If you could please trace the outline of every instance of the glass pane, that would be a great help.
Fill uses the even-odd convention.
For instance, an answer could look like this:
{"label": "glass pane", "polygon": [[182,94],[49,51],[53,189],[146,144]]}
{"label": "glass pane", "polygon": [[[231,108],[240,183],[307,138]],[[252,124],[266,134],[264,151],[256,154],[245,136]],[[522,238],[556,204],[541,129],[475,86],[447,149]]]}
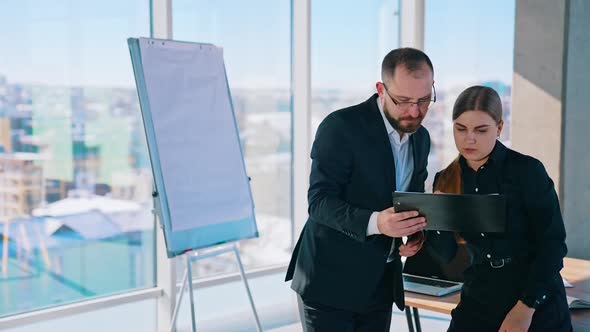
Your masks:
{"label": "glass pane", "polygon": [[466,88],[473,85],[483,85],[492,87],[499,93],[503,101],[504,123],[501,139],[504,143],[510,145],[511,94],[513,67],[515,0],[507,0],[488,2],[477,2],[466,0],[439,1],[427,0],[425,10],[425,50],[432,60],[435,71],[435,82],[437,93],[437,102],[430,107],[429,113],[425,119],[424,124],[429,130],[432,139],[431,154],[429,158],[429,178],[427,192],[431,187],[434,174],[450,163],[458,154],[454,143],[452,129],[452,108],[457,97]]}
{"label": "glass pane", "polygon": [[312,106],[312,138],[314,137],[316,128],[326,115],[338,109],[363,102],[376,92],[375,83],[381,80],[381,63],[385,55],[399,45],[399,0],[344,1],[328,0],[312,1],[311,24]]}
{"label": "glass pane", "polygon": [[0,13],[0,39],[5,41],[0,57],[0,250],[2,258],[0,273],[0,317],[12,314],[155,285],[154,236],[154,222],[151,213],[151,174],[126,38],[130,36],[149,35],[149,1],[107,1],[84,2],[69,0],[45,2],[23,0],[3,3]]}
{"label": "glass pane", "polygon": [[[251,187],[255,203],[257,223],[260,234],[260,238],[241,242],[242,258],[245,265],[250,268],[286,263],[290,257],[291,219],[291,106],[290,83],[291,22],[290,1],[284,0],[223,1],[191,0],[174,0],[173,5],[173,39],[217,44],[224,48],[224,58],[248,174],[251,178]],[[195,265],[194,276],[201,276],[236,271],[235,258],[230,254],[200,261]],[[184,269],[184,264],[178,264],[179,268]]]}

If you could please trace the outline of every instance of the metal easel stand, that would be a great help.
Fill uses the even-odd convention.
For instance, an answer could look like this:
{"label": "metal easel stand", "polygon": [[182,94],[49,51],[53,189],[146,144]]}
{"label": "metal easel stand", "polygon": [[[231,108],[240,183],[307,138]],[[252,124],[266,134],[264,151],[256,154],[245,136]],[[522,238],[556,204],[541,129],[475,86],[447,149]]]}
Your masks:
{"label": "metal easel stand", "polygon": [[241,277],[245,287],[257,328],[257,332],[263,332],[262,327],[254,303],[244,270],[242,262],[240,257],[238,245],[235,243],[219,247],[219,248],[202,253],[196,252],[189,252],[185,253],[187,264],[184,274],[179,296],[175,306],[171,324],[171,332],[175,331],[179,308],[187,285],[188,283],[191,309],[192,331],[196,332],[196,325],[194,301],[194,293],[192,281],[192,263],[199,260],[216,256],[228,252],[233,251],[235,255],[237,264],[239,268]]}

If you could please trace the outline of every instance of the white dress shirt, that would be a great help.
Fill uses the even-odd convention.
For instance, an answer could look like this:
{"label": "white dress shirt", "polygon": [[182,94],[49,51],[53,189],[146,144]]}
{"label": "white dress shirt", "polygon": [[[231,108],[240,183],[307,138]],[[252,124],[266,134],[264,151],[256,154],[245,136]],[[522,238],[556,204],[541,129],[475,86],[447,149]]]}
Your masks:
{"label": "white dress shirt", "polygon": [[[394,129],[385,116],[381,99],[377,97],[377,103],[387,131],[394,159],[395,167],[396,191],[407,191],[409,186],[414,168],[414,162],[411,144],[409,139],[412,134],[405,133],[401,138],[399,133]],[[380,211],[376,211],[371,214],[366,234],[369,235],[381,234],[377,225],[377,217]]]}

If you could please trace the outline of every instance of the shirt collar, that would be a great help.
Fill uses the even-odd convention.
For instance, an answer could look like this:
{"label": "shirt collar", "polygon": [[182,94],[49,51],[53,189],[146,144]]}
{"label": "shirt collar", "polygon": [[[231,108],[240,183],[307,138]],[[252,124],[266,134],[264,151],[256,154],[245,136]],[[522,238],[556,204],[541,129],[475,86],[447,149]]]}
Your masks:
{"label": "shirt collar", "polygon": [[[491,163],[497,165],[501,165],[504,160],[506,155],[507,147],[502,143],[498,140],[497,139],[495,145],[489,156],[489,158],[484,165],[487,165]],[[467,169],[469,168],[464,157],[460,155],[459,162],[463,169]]]}
{"label": "shirt collar", "polygon": [[495,146],[490,155],[490,161],[491,159],[494,163],[501,164],[504,160],[506,155],[507,149],[507,147],[502,143],[498,140],[496,140]]}
{"label": "shirt collar", "polygon": [[407,133],[402,136],[404,137],[400,139],[400,135],[399,134],[393,127],[385,115],[383,106],[382,101],[382,99],[378,97],[376,100],[381,115],[384,122],[387,133],[389,137],[393,137],[395,143],[399,145],[406,143],[409,139],[409,137],[414,133]]}

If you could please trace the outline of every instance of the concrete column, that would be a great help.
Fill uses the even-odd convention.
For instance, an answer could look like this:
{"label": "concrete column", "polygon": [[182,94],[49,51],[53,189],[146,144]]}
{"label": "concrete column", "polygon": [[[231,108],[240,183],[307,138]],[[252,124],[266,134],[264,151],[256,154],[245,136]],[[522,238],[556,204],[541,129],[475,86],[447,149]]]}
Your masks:
{"label": "concrete column", "polygon": [[590,34],[590,21],[586,19],[590,13],[590,4],[583,0],[518,0],[516,4],[512,130],[512,145],[516,150],[535,156],[543,162],[555,183],[561,202],[568,238],[569,256],[590,259],[590,241],[585,240],[590,234],[590,179],[584,172],[590,169],[590,151],[587,132],[590,127],[590,113],[587,109],[589,94],[585,92],[590,84]]}
{"label": "concrete column", "polygon": [[400,36],[400,47],[412,47],[417,49],[424,50],[424,28],[425,6],[425,0],[400,0],[400,7],[401,14],[400,19],[400,27],[401,31]]}
{"label": "concrete column", "polygon": [[511,129],[512,145],[515,149],[538,158],[544,163],[557,188],[560,182],[559,169],[561,150],[562,120],[563,70],[564,64],[565,2],[552,0],[523,0],[516,3],[513,93],[513,105]]}
{"label": "concrete column", "polygon": [[590,94],[588,90],[590,86],[590,19],[590,3],[586,0],[569,0],[566,41],[566,57],[563,106],[562,125],[561,183],[561,199],[568,239],[569,256],[579,258],[590,259],[590,184]]}

